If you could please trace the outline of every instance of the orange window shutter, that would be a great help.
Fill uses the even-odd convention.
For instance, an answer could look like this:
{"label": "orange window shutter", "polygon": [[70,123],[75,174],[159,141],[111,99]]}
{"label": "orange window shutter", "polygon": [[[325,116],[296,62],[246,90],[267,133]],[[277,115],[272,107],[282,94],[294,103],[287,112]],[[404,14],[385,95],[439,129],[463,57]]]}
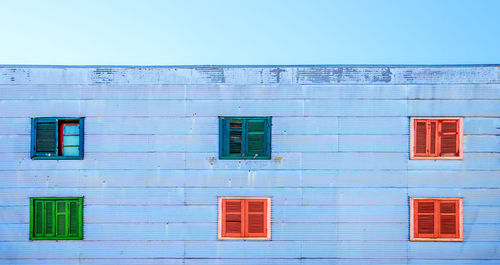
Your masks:
{"label": "orange window shutter", "polygon": [[426,121],[424,120],[415,120],[415,129],[414,136],[415,140],[414,147],[415,156],[426,156],[427,152],[427,128]]}
{"label": "orange window shutter", "polygon": [[441,123],[441,134],[440,149],[441,155],[448,155],[459,156],[459,120],[442,120]]}
{"label": "orange window shutter", "polygon": [[460,238],[459,231],[459,200],[446,200],[438,202],[439,208],[439,238]]}
{"label": "orange window shutter", "polygon": [[222,236],[227,237],[243,237],[244,228],[244,224],[243,215],[244,207],[243,200],[223,199],[222,202]]}
{"label": "orange window shutter", "polygon": [[436,227],[437,227],[436,213],[437,209],[436,209],[434,200],[415,200],[414,203],[414,236],[417,238],[433,238],[437,236],[437,231]]}
{"label": "orange window shutter", "polygon": [[245,202],[246,210],[245,217],[246,221],[245,230],[245,237],[267,237],[267,200],[263,199],[246,199]]}

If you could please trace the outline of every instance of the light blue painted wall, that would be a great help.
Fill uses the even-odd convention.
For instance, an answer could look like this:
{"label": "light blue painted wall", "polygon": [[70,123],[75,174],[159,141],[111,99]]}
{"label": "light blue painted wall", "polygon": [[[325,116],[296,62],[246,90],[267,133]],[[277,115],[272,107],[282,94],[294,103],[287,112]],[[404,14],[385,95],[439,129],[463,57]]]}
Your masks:
{"label": "light blue painted wall", "polygon": [[[66,67],[0,66],[0,264],[144,264],[192,265],[267,264],[284,265],[371,264],[500,264],[500,66],[399,66],[223,67]],[[409,196],[464,197],[464,242],[409,242]],[[84,241],[29,241],[29,196],[85,196],[84,215]],[[272,196],[272,241],[217,241],[217,196]],[[409,161],[409,116],[464,116],[464,159],[460,161]],[[273,116],[272,159],[265,161],[238,161],[218,160],[218,115],[223,116]],[[85,159],[76,161],[30,160],[30,117],[65,117],[85,117]]]}

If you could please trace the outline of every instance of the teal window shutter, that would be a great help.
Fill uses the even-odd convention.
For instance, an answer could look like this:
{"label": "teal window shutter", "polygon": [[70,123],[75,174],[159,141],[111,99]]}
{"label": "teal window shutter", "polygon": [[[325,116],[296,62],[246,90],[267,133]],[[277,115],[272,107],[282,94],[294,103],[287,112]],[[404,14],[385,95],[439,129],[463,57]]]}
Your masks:
{"label": "teal window shutter", "polygon": [[222,159],[271,159],[271,147],[270,143],[271,133],[271,117],[219,117],[220,123],[220,147],[219,149],[220,153],[219,157]]}
{"label": "teal window shutter", "polygon": [[34,121],[35,139],[34,152],[36,156],[57,156],[57,121],[54,119],[39,119]]}

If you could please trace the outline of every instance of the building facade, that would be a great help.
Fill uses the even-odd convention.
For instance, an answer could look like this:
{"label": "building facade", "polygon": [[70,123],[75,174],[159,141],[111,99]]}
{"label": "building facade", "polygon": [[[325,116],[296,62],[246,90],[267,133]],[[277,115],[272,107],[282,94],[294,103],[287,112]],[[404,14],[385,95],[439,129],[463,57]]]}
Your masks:
{"label": "building facade", "polygon": [[500,264],[500,65],[466,65],[458,66],[201,66],[159,67],[97,66],[0,66],[0,264],[166,264],[170,265],[289,264]]}

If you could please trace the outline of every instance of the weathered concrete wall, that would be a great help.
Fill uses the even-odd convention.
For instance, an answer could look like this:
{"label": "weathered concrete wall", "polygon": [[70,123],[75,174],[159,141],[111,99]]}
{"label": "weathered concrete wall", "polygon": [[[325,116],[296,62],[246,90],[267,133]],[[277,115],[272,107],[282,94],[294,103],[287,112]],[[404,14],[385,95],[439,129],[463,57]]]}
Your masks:
{"label": "weathered concrete wall", "polygon": [[[474,66],[406,67],[401,66],[359,67],[312,66],[306,67],[55,67],[3,66],[0,72],[0,264],[189,264],[193,265],[228,264],[499,264],[500,257],[500,66]],[[464,242],[409,242],[409,196],[464,197]],[[29,241],[29,196],[85,196],[84,215],[84,241]],[[272,196],[272,241],[217,241],[217,196]],[[464,116],[464,159],[460,161],[431,161],[409,160],[409,116]],[[238,161],[218,160],[218,115],[223,116],[273,116],[272,160]],[[80,161],[30,160],[30,117],[62,117],[85,117],[85,159]]]}

